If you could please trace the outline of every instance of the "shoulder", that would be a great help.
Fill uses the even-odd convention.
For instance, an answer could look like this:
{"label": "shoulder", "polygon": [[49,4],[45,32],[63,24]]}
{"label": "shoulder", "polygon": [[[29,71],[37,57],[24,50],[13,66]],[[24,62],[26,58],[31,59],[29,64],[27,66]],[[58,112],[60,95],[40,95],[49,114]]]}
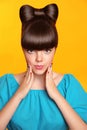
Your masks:
{"label": "shoulder", "polygon": [[0,78],[0,91],[1,89],[12,88],[14,86],[18,85],[14,74],[10,73],[9,73],[2,75]]}
{"label": "shoulder", "polygon": [[11,81],[11,78],[12,74],[5,74],[1,76],[0,79],[0,94],[5,92],[8,88]]}
{"label": "shoulder", "polygon": [[77,86],[81,86],[80,82],[78,80],[74,75],[69,73],[66,74],[56,73],[54,71],[53,76],[56,86],[57,84],[57,87],[59,83],[63,83],[66,87],[74,86],[72,87]]}
{"label": "shoulder", "polygon": [[58,84],[63,80],[63,79],[67,82],[73,78],[76,78],[71,74],[65,74],[53,72],[53,78],[57,85]]}
{"label": "shoulder", "polygon": [[5,81],[6,81],[6,80],[9,76],[11,74],[5,74],[1,76],[0,79],[0,84]]}
{"label": "shoulder", "polygon": [[0,77],[0,87],[1,85],[2,84],[3,84],[7,82],[11,82],[14,76],[12,73],[8,73],[3,75]]}
{"label": "shoulder", "polygon": [[22,82],[26,72],[21,72],[23,73],[15,74],[14,73],[14,77],[17,82],[19,83],[17,84],[21,84],[21,82]]}
{"label": "shoulder", "polygon": [[64,74],[53,72],[53,78],[56,85],[58,85],[62,80],[64,76]]}

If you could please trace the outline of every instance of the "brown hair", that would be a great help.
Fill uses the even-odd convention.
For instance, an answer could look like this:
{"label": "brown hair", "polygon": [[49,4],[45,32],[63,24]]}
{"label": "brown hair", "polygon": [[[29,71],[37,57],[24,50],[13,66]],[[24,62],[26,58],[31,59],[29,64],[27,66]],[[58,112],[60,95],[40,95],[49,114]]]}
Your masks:
{"label": "brown hair", "polygon": [[58,43],[58,34],[57,30],[55,26],[58,15],[58,8],[56,4],[50,4],[48,5],[43,8],[38,9],[33,7],[29,5],[23,5],[20,9],[20,17],[22,24],[22,28],[21,43],[22,47],[29,50],[40,50],[47,49],[55,47],[57,47]]}

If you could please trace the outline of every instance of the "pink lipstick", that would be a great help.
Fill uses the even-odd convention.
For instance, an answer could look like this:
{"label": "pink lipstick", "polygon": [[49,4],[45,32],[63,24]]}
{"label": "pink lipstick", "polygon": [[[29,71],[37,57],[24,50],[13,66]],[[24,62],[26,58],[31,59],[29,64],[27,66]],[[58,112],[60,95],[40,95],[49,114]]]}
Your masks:
{"label": "pink lipstick", "polygon": [[43,69],[43,65],[35,65],[35,68],[38,70],[42,70]]}

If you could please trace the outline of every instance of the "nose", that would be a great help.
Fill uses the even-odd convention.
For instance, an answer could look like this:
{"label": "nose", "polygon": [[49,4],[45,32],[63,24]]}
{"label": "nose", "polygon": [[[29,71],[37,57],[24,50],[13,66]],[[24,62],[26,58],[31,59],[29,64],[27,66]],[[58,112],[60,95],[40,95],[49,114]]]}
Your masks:
{"label": "nose", "polygon": [[41,62],[43,60],[43,56],[42,51],[37,51],[36,56],[36,61]]}

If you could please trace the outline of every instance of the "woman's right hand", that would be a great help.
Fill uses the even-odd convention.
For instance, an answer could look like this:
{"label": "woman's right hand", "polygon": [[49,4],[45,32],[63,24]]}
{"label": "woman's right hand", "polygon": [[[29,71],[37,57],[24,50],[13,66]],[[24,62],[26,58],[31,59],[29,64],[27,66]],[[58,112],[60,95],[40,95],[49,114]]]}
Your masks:
{"label": "woman's right hand", "polygon": [[24,79],[20,85],[20,86],[16,93],[20,99],[23,99],[27,94],[30,90],[33,82],[34,80],[34,75],[32,71],[32,70],[31,66],[27,71],[25,76]]}
{"label": "woman's right hand", "polygon": [[[34,78],[34,75],[32,71],[31,66],[26,73],[26,74],[21,84],[16,92],[13,96],[3,108],[4,109],[0,110],[0,130],[4,130],[11,119],[14,113],[19,105],[21,101],[27,94],[31,88]],[[10,110],[10,114],[9,112]]]}

